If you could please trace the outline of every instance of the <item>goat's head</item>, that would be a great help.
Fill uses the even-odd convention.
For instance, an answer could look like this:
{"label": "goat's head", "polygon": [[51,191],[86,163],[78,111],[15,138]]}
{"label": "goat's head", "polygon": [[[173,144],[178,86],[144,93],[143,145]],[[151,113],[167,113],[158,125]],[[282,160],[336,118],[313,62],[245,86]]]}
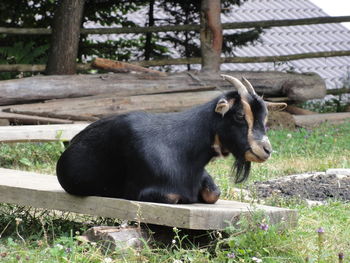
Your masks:
{"label": "goat's head", "polygon": [[236,173],[235,182],[239,183],[244,181],[248,177],[250,169],[251,162],[264,162],[269,158],[272,152],[272,148],[269,140],[266,134],[266,126],[268,110],[281,110],[286,107],[286,103],[274,103],[266,102],[260,97],[256,93],[250,82],[244,78],[240,81],[232,76],[224,75],[220,75],[226,80],[232,84],[237,90],[237,92],[230,92],[219,98],[216,105],[215,112],[221,116],[217,128],[216,147],[219,147],[220,153],[232,152],[236,160],[234,166]]}

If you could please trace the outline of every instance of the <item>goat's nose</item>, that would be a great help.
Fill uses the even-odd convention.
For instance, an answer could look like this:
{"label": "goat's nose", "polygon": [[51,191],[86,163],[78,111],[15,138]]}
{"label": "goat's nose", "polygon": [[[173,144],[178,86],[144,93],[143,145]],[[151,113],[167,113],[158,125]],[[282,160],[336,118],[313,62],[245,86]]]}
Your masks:
{"label": "goat's nose", "polygon": [[261,139],[260,144],[266,154],[269,155],[272,153],[272,147],[269,140],[267,136],[264,136],[262,140]]}
{"label": "goat's nose", "polygon": [[271,146],[267,147],[268,146],[263,146],[263,148],[266,154],[267,153],[269,156],[272,152]]}

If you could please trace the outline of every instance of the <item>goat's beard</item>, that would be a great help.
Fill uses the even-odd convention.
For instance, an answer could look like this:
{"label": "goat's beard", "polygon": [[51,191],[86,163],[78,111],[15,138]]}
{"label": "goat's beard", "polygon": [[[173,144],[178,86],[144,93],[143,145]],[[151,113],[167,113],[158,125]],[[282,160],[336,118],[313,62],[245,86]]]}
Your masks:
{"label": "goat's beard", "polygon": [[243,158],[236,158],[234,164],[233,162],[232,170],[232,174],[234,179],[234,183],[241,183],[245,181],[248,177],[250,172],[251,166],[251,162],[247,161]]}

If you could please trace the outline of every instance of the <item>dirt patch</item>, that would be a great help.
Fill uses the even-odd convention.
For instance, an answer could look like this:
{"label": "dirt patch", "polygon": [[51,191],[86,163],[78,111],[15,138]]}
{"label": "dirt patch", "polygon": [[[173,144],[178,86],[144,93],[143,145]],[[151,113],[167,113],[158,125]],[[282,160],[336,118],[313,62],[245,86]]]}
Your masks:
{"label": "dirt patch", "polygon": [[321,201],[331,198],[347,201],[350,200],[350,169],[331,169],[326,172],[307,173],[305,174],[293,175],[271,180],[264,182],[258,182],[254,184],[254,187],[258,196],[265,198],[274,195],[279,195],[285,197],[297,197],[310,200]]}
{"label": "dirt patch", "polygon": [[292,129],[290,130],[295,129],[296,125],[295,121],[292,115],[286,112],[269,112],[268,121],[267,126],[270,128],[279,128]]}

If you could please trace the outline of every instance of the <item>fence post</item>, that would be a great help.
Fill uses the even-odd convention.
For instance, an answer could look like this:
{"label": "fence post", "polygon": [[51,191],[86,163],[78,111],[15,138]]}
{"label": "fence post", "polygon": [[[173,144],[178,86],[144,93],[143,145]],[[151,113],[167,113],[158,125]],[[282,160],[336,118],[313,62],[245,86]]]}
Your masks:
{"label": "fence post", "polygon": [[76,73],[76,62],[78,51],[81,24],[85,0],[62,0],[56,10],[54,17],[53,29],[46,73],[50,75],[62,75],[66,74],[68,75]]}
{"label": "fence post", "polygon": [[222,33],[222,28],[220,16],[221,12],[221,0],[201,0],[200,29],[201,52],[202,62],[202,71],[219,71],[220,67],[220,59],[222,47],[223,38]]}

